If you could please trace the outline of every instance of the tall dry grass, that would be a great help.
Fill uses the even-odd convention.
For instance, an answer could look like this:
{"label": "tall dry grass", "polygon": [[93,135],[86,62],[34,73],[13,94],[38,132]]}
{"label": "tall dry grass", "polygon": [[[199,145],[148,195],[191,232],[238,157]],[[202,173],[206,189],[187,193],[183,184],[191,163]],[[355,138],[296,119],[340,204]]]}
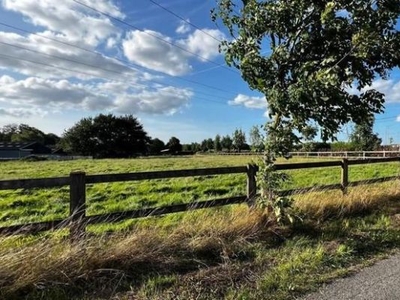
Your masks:
{"label": "tall dry grass", "polygon": [[[160,219],[160,225],[151,227],[139,225],[130,232],[103,236],[94,235],[82,237],[82,241],[71,245],[68,239],[59,236],[35,238],[25,242],[13,237],[0,237],[0,299],[18,299],[32,293],[50,288],[64,290],[75,291],[79,294],[90,289],[100,294],[112,295],[118,287],[126,278],[131,282],[139,282],[151,274],[168,274],[189,272],[198,269],[199,264],[216,265],[242,252],[250,243],[273,235],[276,225],[264,212],[257,210],[250,210],[244,205],[230,208],[214,209],[186,213],[176,224],[165,226]],[[350,188],[348,194],[343,196],[340,191],[317,192],[296,196],[295,207],[299,212],[308,218],[319,221],[369,212],[390,206],[393,200],[400,199],[400,186],[398,181],[383,184]]]}

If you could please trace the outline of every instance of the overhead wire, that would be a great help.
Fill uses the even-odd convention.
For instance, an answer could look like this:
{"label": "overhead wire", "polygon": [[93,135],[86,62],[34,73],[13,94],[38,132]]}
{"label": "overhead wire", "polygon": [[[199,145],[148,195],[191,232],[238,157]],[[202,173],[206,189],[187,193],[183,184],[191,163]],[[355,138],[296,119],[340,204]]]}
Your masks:
{"label": "overhead wire", "polygon": [[[103,70],[107,72],[111,72],[116,74],[125,76],[127,74],[123,72],[107,69],[90,64],[75,60],[46,53],[41,51],[35,50],[17,45],[12,44],[3,42],[0,41],[0,44],[20,49],[45,56],[55,58],[60,60],[64,60],[70,62],[87,66],[93,68]],[[226,100],[226,98],[215,95],[202,92],[196,91],[196,93],[203,95],[220,99]],[[167,86],[164,83],[153,80],[147,80],[147,81],[158,84]],[[130,69],[129,70],[137,71],[138,70]],[[93,76],[97,76],[94,74],[90,75]],[[114,79],[107,79],[110,80],[116,80]]]}
{"label": "overhead wire", "polygon": [[217,65],[236,74],[240,74],[239,73],[230,68],[223,64],[214,61],[200,55],[192,51],[191,51],[184,47],[180,46],[173,42],[167,40],[155,34],[153,34],[147,31],[144,31],[140,28],[125,21],[121,19],[104,12],[84,3],[77,0],[70,0],[80,5],[96,12],[110,19],[125,25],[134,29],[138,30],[147,35],[159,40],[163,42],[179,49],[194,56],[199,58],[204,61]]}
{"label": "overhead wire", "polygon": [[[9,28],[29,34],[30,34],[49,40],[84,51],[90,53],[94,54],[98,56],[104,57],[118,61],[124,64],[125,67],[130,68],[130,66],[126,66],[125,64],[131,65],[141,69],[145,68],[144,67],[126,60],[115,57],[111,57],[95,51],[90,49],[89,49],[73,44],[54,38],[39,34],[32,31],[20,28],[0,21],[0,25]],[[166,73],[162,73],[162,74],[172,78],[172,79],[176,79],[194,84],[207,88],[233,95],[237,95],[230,91],[217,87],[206,84],[196,81],[184,78],[180,76],[174,76]]]}
{"label": "overhead wire", "polygon": [[[148,88],[148,86],[142,84],[136,83],[132,84],[124,81],[118,80],[112,78],[108,78],[103,76],[100,76],[82,71],[77,70],[73,70],[68,68],[57,66],[50,64],[30,60],[5,54],[4,53],[0,53],[0,57],[3,57],[9,59],[27,62],[38,65],[40,65],[65,71],[76,73],[79,73],[88,76],[90,76],[107,80],[110,80],[116,82],[127,84],[132,87],[137,88],[138,86],[142,86]],[[207,98],[197,97],[199,96],[195,96],[191,98],[193,99],[197,99],[221,104],[225,105],[226,103],[219,101],[215,101]]]}
{"label": "overhead wire", "polygon": [[222,42],[222,40],[214,36],[203,30],[203,29],[189,21],[183,17],[179,15],[173,11],[164,6],[157,2],[153,0],[147,0],[149,1],[155,5],[166,11],[184,22],[189,25],[197,29],[203,33],[204,34],[210,37],[219,42]]}

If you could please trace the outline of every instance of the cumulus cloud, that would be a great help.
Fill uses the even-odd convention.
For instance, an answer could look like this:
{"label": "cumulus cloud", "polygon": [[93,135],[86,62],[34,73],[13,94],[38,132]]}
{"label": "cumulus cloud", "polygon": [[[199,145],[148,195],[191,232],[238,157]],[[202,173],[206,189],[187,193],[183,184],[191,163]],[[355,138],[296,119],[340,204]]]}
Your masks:
{"label": "cumulus cloud", "polygon": [[389,80],[378,79],[374,81],[373,81],[371,85],[367,86],[359,91],[354,87],[348,89],[349,92],[353,94],[359,94],[371,89],[374,89],[385,94],[386,102],[389,103],[396,103],[400,102],[400,81],[396,81],[391,79]]}
{"label": "cumulus cloud", "polygon": [[[130,113],[134,114],[138,113],[157,114],[174,114],[186,106],[189,102],[193,94],[190,90],[171,87],[162,87],[150,89],[141,89],[135,90],[118,82],[106,82],[95,84],[90,84],[72,83],[66,80],[54,80],[31,77],[21,80],[16,80],[8,76],[2,76],[0,79],[0,101],[9,104],[20,107],[29,107],[37,109],[46,108],[47,110],[58,111],[64,109],[77,109],[89,111],[108,110],[120,113]],[[4,111],[1,112],[15,115],[18,111]]]}
{"label": "cumulus cloud", "polygon": [[212,59],[219,55],[219,46],[220,42],[219,41],[224,39],[225,35],[221,31],[214,29],[204,29],[200,30],[196,29],[193,33],[189,35],[187,39],[181,42],[181,44],[185,45],[190,51],[195,53],[205,59]]}
{"label": "cumulus cloud", "polygon": [[[204,29],[209,35],[199,30],[193,32],[187,38],[183,39],[175,40],[158,32],[150,30],[135,30],[128,33],[123,41],[123,48],[124,54],[129,60],[146,68],[174,76],[186,74],[192,70],[190,59],[194,58],[202,61],[215,58],[219,53],[218,47],[219,41],[211,37],[213,36],[219,39],[224,38],[224,34],[218,30],[208,29]],[[181,49],[188,49],[186,51]]]}
{"label": "cumulus cloud", "polygon": [[[0,53],[5,56],[0,56],[0,68],[8,68],[28,76],[34,75],[46,78],[59,78],[74,77],[82,79],[104,78],[117,79],[129,78],[131,82],[139,79],[142,75],[136,70],[126,66],[114,59],[101,55],[66,46],[56,42],[34,35],[22,36],[14,33],[0,32]],[[52,36],[51,32],[47,32],[46,36]]]}
{"label": "cumulus cloud", "polygon": [[[182,34],[186,34],[186,33],[190,32],[191,28],[190,25],[182,20],[183,21],[180,21],[179,25],[176,29],[176,33]],[[188,18],[186,21],[190,21]]]}
{"label": "cumulus cloud", "polygon": [[249,96],[241,94],[239,94],[233,99],[235,100],[228,101],[229,106],[230,105],[237,106],[243,106],[247,108],[258,109],[266,109],[267,107],[267,102],[265,98],[266,97],[261,97]]}
{"label": "cumulus cloud", "polygon": [[149,69],[166,73],[173,76],[186,74],[192,69],[188,62],[188,54],[170,44],[164,42],[160,39],[166,40],[170,43],[174,43],[173,39],[154,31],[148,30],[142,31],[136,30],[128,33],[122,44],[124,53],[129,60]]}
{"label": "cumulus cloud", "polygon": [[[51,31],[61,34],[70,42],[75,42],[80,44],[85,43],[91,46],[96,46],[108,37],[113,36],[118,36],[120,33],[118,28],[114,26],[108,18],[97,15],[80,5],[72,1],[35,0],[37,1],[25,0],[3,0],[2,4],[5,9],[19,13],[26,17],[27,20],[34,25],[44,27]],[[124,17],[123,13],[111,1],[105,0],[100,0],[95,2],[97,9],[106,11],[113,16],[118,17]],[[94,5],[88,0],[82,0],[89,5]]]}

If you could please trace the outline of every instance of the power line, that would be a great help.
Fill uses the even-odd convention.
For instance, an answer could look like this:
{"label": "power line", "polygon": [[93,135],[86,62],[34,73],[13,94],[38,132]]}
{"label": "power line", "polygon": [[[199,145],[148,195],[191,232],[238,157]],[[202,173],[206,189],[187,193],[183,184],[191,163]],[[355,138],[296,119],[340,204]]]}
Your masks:
{"label": "power line", "polygon": [[[107,69],[75,60],[70,59],[50,54],[48,54],[44,52],[35,50],[20,46],[7,43],[3,42],[0,41],[0,44],[3,44],[12,47],[35,53],[45,56],[50,57],[75,63],[102,70],[125,76],[126,74],[122,72]],[[226,100],[225,98],[210,94],[202,92],[196,91],[196,93],[221,99]],[[147,81],[151,82],[165,86],[165,84],[164,83],[152,80]],[[91,76],[97,76],[93,74],[92,74]],[[116,80],[114,79],[108,79],[111,80]],[[129,69],[135,71],[137,70]]]}
{"label": "power line", "polygon": [[[65,42],[61,40],[43,35],[24,29],[8,24],[1,22],[0,21],[0,25],[9,28],[29,34],[31,34],[55,42],[68,46],[79,49],[86,52],[94,54],[98,56],[116,60],[124,64],[125,67],[129,67],[125,65],[126,64],[134,66],[140,68],[144,68],[139,65],[126,60],[115,57],[111,57],[89,49]],[[175,76],[164,73],[163,74],[174,79],[176,79],[194,84],[211,89],[229,94],[234,95],[236,94],[231,92],[230,91],[206,84],[192,80],[184,78],[180,76]],[[207,69],[203,71],[211,70],[212,69]],[[213,69],[217,67],[213,67]]]}
{"label": "power line", "polygon": [[164,10],[181,20],[187,24],[197,29],[206,35],[210,37],[219,42],[221,42],[223,41],[219,39],[205,31],[196,25],[192,23],[186,19],[179,15],[157,2],[153,0],[149,0],[150,2]]}
{"label": "power line", "polygon": [[[6,54],[0,53],[0,57],[4,57],[5,58],[10,59],[27,62],[38,65],[40,65],[48,67],[66,71],[71,72],[80,73],[89,76],[95,76],[102,79],[109,80],[126,84],[135,88],[138,86],[142,86],[147,88],[148,86],[142,84],[136,83],[133,85],[123,81],[112,79],[114,78],[108,78],[103,76],[99,76],[89,73],[82,71],[74,70],[67,68],[62,67],[49,64],[30,60],[17,57],[8,55]],[[196,96],[192,97],[195,98],[206,101],[211,102],[222,104],[227,104],[225,103],[220,101],[216,101],[205,98],[204,98]]]}
{"label": "power line", "polygon": [[179,49],[185,52],[195,56],[203,60],[213,64],[217,65],[226,69],[236,74],[239,74],[230,68],[224,65],[206,58],[198,54],[178,45],[174,43],[164,39],[157,35],[144,31],[138,27],[122,20],[118,18],[99,10],[93,7],[83,3],[77,0],[71,0],[74,2],[80,5],[92,10],[113,20],[132,28],[140,31],[147,35],[148,35],[163,42]]}

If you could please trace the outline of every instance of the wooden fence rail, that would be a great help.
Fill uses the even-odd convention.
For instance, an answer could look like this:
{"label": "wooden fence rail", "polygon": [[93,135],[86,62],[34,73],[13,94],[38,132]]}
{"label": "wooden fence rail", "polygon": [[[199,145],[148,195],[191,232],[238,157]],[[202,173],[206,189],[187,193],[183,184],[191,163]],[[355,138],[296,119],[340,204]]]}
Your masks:
{"label": "wooden fence rail", "polygon": [[[68,219],[0,227],[0,235],[23,234],[32,234],[55,229],[69,228],[71,240],[75,241],[85,234],[86,226],[90,224],[117,222],[127,219],[140,218],[187,211],[242,203],[246,203],[250,206],[254,205],[258,195],[256,178],[258,167],[250,164],[246,166],[167,171],[129,173],[121,174],[87,175],[83,172],[74,172],[68,177],[33,179],[7,180],[0,181],[0,190],[43,188],[51,188],[65,186],[69,186],[70,194],[70,210]],[[246,195],[180,204],[153,208],[149,208],[90,216],[86,216],[86,185],[98,183],[160,179],[210,175],[238,174],[247,174],[247,191]],[[353,182],[349,182],[349,174],[348,170],[350,165],[379,163],[400,161],[400,157],[376,158],[365,160],[350,160],[313,162],[282,164],[275,164],[276,171],[316,168],[335,167],[341,166],[341,182],[337,184],[315,186],[306,188],[281,191],[280,195],[291,195],[324,190],[341,189],[345,195],[349,186],[355,186],[398,179],[398,176],[386,177]]]}

